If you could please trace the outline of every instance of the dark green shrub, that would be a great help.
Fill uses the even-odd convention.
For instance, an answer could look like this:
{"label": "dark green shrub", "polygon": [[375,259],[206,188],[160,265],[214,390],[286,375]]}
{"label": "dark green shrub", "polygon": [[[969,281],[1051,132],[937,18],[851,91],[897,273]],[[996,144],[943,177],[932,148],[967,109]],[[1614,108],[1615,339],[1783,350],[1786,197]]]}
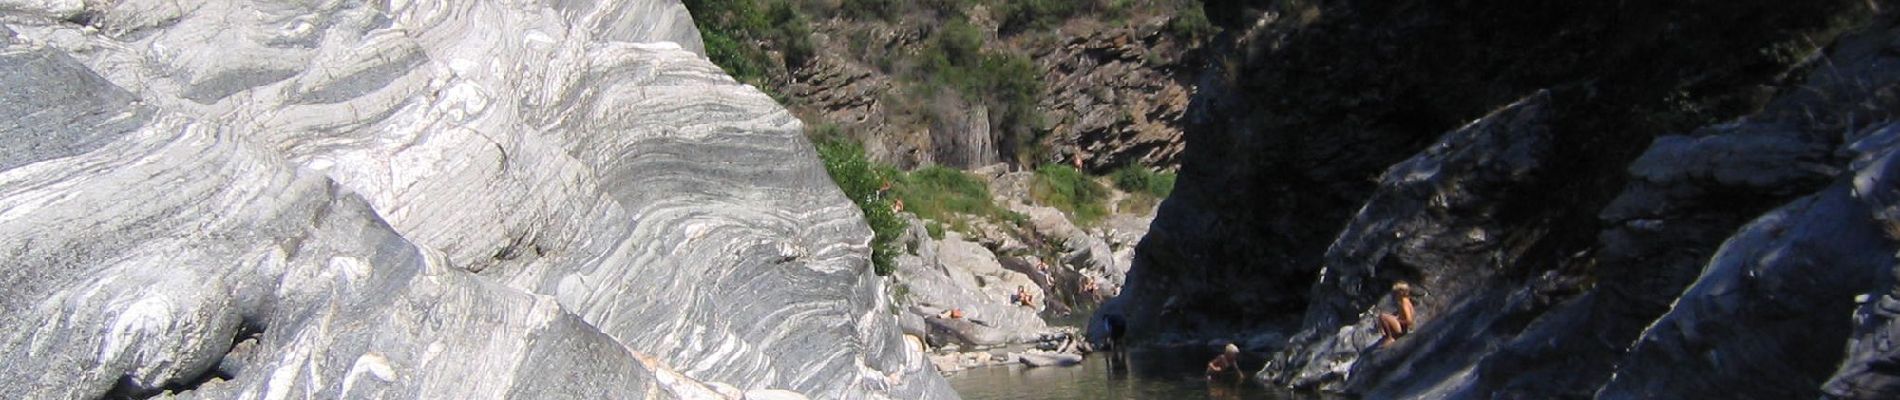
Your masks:
{"label": "dark green shrub", "polygon": [[1070,0],[1014,0],[1004,3],[1001,7],[1002,12],[1001,29],[1005,32],[1016,32],[1046,29],[1076,14],[1080,4],[1085,2]]}
{"label": "dark green shrub", "polygon": [[1119,212],[1145,212],[1171,193],[1175,180],[1175,174],[1152,171],[1137,165],[1127,165],[1116,170],[1108,176],[1117,188],[1127,193],[1126,197],[1121,200],[1117,208]]}
{"label": "dark green shrub", "polygon": [[1109,175],[1116,187],[1126,192],[1134,193],[1138,192],[1152,195],[1156,197],[1165,198],[1170,194],[1174,185],[1175,174],[1156,172],[1133,164],[1117,169]]}
{"label": "dark green shrub", "polygon": [[892,20],[899,12],[899,3],[894,0],[843,0],[840,5],[840,10],[845,16],[856,19],[865,20],[869,19]]}
{"label": "dark green shrub", "polygon": [[1176,15],[1168,23],[1167,30],[1176,37],[1190,40],[1212,36],[1218,31],[1208,18],[1200,1],[1190,1],[1178,10]]}
{"label": "dark green shrub", "polygon": [[811,21],[789,1],[778,1],[773,3],[768,14],[771,28],[769,34],[777,40],[788,68],[802,65],[815,55],[815,45],[812,39]]}

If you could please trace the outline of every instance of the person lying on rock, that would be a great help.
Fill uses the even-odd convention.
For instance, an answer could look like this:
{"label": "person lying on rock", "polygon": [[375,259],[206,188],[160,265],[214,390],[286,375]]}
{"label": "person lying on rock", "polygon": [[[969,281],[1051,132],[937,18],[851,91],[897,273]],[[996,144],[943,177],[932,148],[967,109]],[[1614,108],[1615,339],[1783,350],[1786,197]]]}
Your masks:
{"label": "person lying on rock", "polygon": [[1211,380],[1228,376],[1233,376],[1236,381],[1243,379],[1245,374],[1240,369],[1238,362],[1239,349],[1234,343],[1227,343],[1224,349],[1224,352],[1208,362],[1205,371],[1206,379]]}
{"label": "person lying on rock", "polygon": [[961,319],[964,315],[963,311],[959,308],[953,308],[944,311],[938,314],[938,318],[949,319]]}
{"label": "person lying on rock", "polygon": [[1411,297],[1411,291],[1409,285],[1402,280],[1393,285],[1391,293],[1394,301],[1398,308],[1397,313],[1382,313],[1379,317],[1379,327],[1383,337],[1380,343],[1381,348],[1388,345],[1412,331],[1414,322],[1414,309]]}

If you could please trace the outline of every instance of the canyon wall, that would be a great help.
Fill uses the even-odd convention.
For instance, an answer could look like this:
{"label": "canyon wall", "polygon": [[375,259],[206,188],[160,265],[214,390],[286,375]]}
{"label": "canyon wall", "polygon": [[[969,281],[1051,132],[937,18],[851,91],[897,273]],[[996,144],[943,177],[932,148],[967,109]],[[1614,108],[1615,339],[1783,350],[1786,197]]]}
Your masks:
{"label": "canyon wall", "polygon": [[[1878,345],[1889,333],[1894,240],[1888,228],[1885,132],[1894,113],[1892,4],[1885,2],[1680,2],[1671,4],[1299,1],[1271,3],[1209,2],[1230,30],[1210,50],[1224,55],[1197,78],[1179,184],[1137,252],[1126,291],[1102,311],[1128,315],[1131,335],[1154,346],[1233,341],[1268,360],[1258,377],[1267,384],[1345,392],[1377,398],[1699,397],[1712,393],[1755,393],[1766,398],[1837,396],[1879,397],[1894,379],[1879,367],[1893,357]],[[1417,291],[1418,330],[1389,346],[1378,346],[1377,314],[1394,309],[1387,289],[1402,280]]]}

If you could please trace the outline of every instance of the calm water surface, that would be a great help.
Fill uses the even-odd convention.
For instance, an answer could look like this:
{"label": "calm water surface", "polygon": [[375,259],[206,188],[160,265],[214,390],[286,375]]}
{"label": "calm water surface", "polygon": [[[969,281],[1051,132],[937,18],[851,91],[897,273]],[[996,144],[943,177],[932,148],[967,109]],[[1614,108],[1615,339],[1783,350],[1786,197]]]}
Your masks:
{"label": "calm water surface", "polygon": [[[1202,376],[1205,363],[1214,354],[1171,350],[1136,351],[1130,357],[1130,367],[1111,372],[1107,367],[1101,354],[1093,355],[1079,366],[1031,368],[1021,365],[966,370],[947,377],[951,385],[965,399],[976,400],[1029,399],[1249,399],[1298,400],[1330,398],[1302,392],[1292,392],[1263,387],[1252,383],[1209,383]],[[1258,362],[1242,364],[1251,369],[1259,368]]]}

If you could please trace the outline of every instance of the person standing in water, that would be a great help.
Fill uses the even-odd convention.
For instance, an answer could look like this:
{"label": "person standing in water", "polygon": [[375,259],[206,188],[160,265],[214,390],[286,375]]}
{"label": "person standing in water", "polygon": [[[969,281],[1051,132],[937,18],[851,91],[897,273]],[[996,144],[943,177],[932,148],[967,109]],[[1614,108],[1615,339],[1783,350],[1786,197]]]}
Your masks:
{"label": "person standing in water", "polygon": [[1126,352],[1122,347],[1122,342],[1126,329],[1126,321],[1118,314],[1108,313],[1102,315],[1093,322],[1089,331],[1091,346],[1095,351],[1109,352],[1106,358],[1110,372],[1115,370],[1118,365],[1126,369]]}
{"label": "person standing in water", "polygon": [[1409,284],[1403,281],[1399,281],[1393,285],[1391,294],[1398,309],[1396,314],[1390,313],[1382,313],[1379,317],[1379,327],[1383,336],[1379,347],[1387,346],[1412,331],[1414,323],[1414,311]]}
{"label": "person standing in water", "polygon": [[1227,343],[1224,349],[1224,352],[1208,362],[1206,368],[1205,373],[1207,380],[1214,380],[1218,378],[1232,375],[1237,382],[1241,380],[1245,377],[1245,373],[1241,371],[1238,363],[1239,349],[1234,343]]}

